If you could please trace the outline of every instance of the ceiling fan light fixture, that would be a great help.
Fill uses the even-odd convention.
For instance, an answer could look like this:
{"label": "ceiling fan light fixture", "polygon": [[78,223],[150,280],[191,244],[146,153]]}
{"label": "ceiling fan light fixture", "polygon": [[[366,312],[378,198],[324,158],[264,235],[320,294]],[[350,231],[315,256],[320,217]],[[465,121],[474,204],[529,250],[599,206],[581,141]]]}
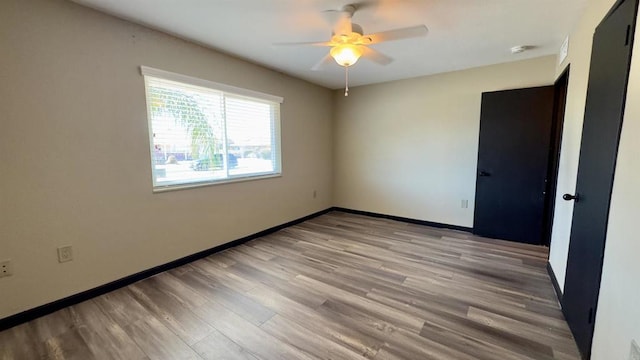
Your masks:
{"label": "ceiling fan light fixture", "polygon": [[362,55],[362,50],[357,45],[349,44],[342,44],[334,47],[330,50],[330,54],[339,65],[344,67],[348,67],[354,65]]}

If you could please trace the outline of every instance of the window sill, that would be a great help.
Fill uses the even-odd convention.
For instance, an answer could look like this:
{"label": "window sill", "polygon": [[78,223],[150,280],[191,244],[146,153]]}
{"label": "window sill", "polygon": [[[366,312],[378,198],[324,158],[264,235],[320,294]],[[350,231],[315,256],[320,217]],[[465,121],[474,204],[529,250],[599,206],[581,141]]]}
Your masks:
{"label": "window sill", "polygon": [[198,182],[174,185],[168,185],[154,186],[153,193],[159,193],[182,190],[226,184],[244,182],[265,179],[282,177],[282,173],[271,173],[259,175],[250,176],[220,180],[213,180]]}

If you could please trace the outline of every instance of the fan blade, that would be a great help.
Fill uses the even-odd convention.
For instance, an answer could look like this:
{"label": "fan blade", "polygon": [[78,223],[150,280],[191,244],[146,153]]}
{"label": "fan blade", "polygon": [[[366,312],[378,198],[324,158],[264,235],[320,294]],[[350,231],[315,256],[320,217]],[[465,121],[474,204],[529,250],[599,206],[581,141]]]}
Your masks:
{"label": "fan blade", "polygon": [[330,42],[287,42],[283,43],[274,43],[271,45],[276,46],[332,46],[334,45]]}
{"label": "fan blade", "polygon": [[427,26],[423,25],[418,26],[410,27],[386,31],[367,35],[363,36],[372,40],[367,44],[375,44],[388,41],[392,41],[404,39],[411,38],[426,36],[428,32]]}
{"label": "fan blade", "polygon": [[387,65],[393,62],[393,58],[390,57],[380,52],[370,48],[366,46],[360,46],[361,49],[364,57],[368,59],[381,65]]}
{"label": "fan blade", "polygon": [[331,62],[333,61],[333,58],[329,55],[331,54],[328,54],[310,69],[313,71],[319,71],[323,69],[325,67]]}

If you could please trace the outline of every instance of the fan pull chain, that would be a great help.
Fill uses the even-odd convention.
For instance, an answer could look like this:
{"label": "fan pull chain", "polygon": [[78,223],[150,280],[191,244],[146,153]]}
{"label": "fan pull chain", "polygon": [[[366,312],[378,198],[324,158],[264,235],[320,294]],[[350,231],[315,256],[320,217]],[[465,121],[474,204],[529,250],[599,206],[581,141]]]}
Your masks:
{"label": "fan pull chain", "polygon": [[349,67],[347,66],[345,66],[345,97],[348,97],[349,88],[348,86],[348,82],[349,78],[348,75],[348,71]]}

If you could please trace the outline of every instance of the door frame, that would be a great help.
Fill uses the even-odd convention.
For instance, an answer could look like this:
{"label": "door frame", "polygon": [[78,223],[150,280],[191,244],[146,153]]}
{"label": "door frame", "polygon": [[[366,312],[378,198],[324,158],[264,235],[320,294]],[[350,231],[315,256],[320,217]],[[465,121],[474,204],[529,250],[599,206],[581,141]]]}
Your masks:
{"label": "door frame", "polygon": [[[516,88],[482,92],[482,105],[483,109],[480,115],[480,124],[477,165],[476,170],[476,186],[473,233],[480,236],[494,237],[506,240],[536,245],[544,245],[547,241],[546,236],[547,212],[547,208],[549,200],[549,186],[550,166],[549,161],[559,155],[559,153],[555,154],[550,145],[556,144],[561,135],[561,131],[556,130],[557,124],[563,125],[562,117],[559,122],[556,115],[557,103],[557,93],[556,84],[545,85],[520,88]],[[535,226],[536,231],[539,232],[535,242],[531,242],[524,240],[509,239],[495,234],[488,234],[478,231],[483,226],[479,226],[478,215],[480,212],[478,208],[479,203],[478,199],[481,177],[491,175],[481,175],[483,172],[481,162],[482,156],[483,121],[485,102],[485,96],[524,91],[534,91],[546,91],[544,98],[545,109],[549,112],[544,115],[545,125],[549,128],[543,131],[545,138],[545,144],[537,144],[544,146],[544,154],[539,154],[545,159],[546,164],[542,165],[537,173],[541,177],[540,181],[546,181],[539,188],[537,194],[542,194],[539,212],[536,217],[539,221],[539,226]],[[554,162],[554,166],[558,165]],[[556,135],[558,139],[554,138]]]}
{"label": "door frame", "polygon": [[547,184],[545,202],[542,245],[550,247],[556,200],[557,196],[557,186],[560,163],[561,148],[563,135],[567,96],[570,76],[570,65],[569,63],[554,83],[554,117],[552,121],[552,130],[549,155],[549,165],[547,179]]}

